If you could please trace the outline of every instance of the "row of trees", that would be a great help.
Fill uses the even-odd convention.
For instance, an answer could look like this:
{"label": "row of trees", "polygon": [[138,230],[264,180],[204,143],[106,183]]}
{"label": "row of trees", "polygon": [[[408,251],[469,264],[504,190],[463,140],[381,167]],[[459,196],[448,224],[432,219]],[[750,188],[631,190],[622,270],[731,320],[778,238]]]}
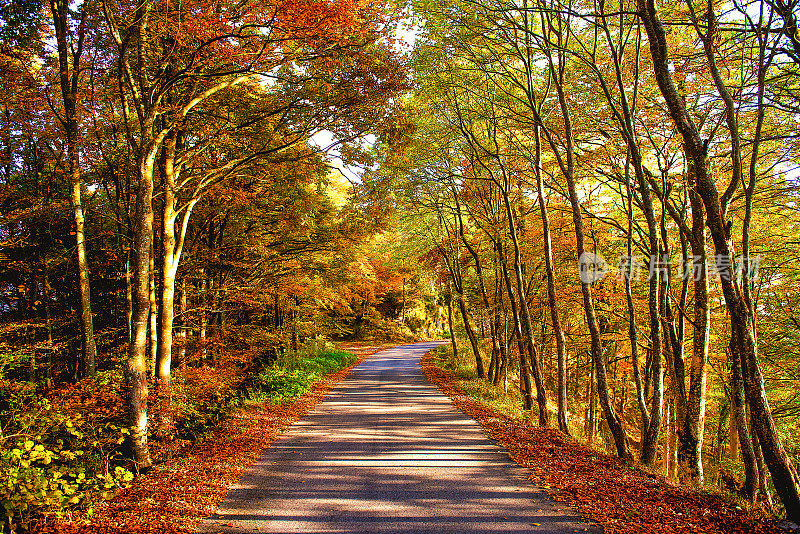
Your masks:
{"label": "row of trees", "polygon": [[[783,442],[797,427],[797,400],[789,391],[796,359],[781,348],[798,328],[778,302],[798,292],[794,260],[796,219],[798,46],[795,8],[780,1],[700,5],[691,0],[672,2],[606,2],[469,0],[413,5],[424,29],[415,55],[416,92],[406,103],[406,125],[383,139],[389,149],[375,182],[406,176],[406,197],[430,226],[431,255],[443,266],[473,351],[478,375],[497,382],[509,364],[508,349],[515,344],[525,409],[537,408],[539,425],[550,425],[550,394],[554,394],[558,428],[568,433],[576,421],[570,409],[578,400],[568,398],[568,378],[583,375],[591,380],[587,403],[598,398],[612,447],[621,458],[653,466],[671,450],[663,441],[666,422],[677,436],[677,475],[682,483],[703,485],[705,419],[714,415],[721,428],[724,412],[706,402],[709,392],[722,391],[745,466],[744,494],[753,502],[760,493],[770,500],[769,478],[791,520],[800,519],[800,478]],[[473,321],[491,337],[491,360],[485,369]],[[619,276],[606,275],[601,256],[609,259]],[[708,369],[714,369],[717,380],[709,386]]]}
{"label": "row of trees", "polygon": [[[186,336],[193,333],[204,353],[212,331],[233,313],[271,323],[278,332],[292,329],[295,344],[304,307],[324,308],[336,299],[315,295],[315,286],[350,288],[358,282],[345,274],[360,245],[382,226],[384,218],[369,213],[369,203],[332,176],[321,148],[310,140],[318,132],[329,131],[346,161],[357,157],[364,133],[378,129],[391,116],[393,98],[407,86],[402,59],[391,37],[395,19],[387,5],[375,2],[197,2],[88,0],[78,3],[54,0],[48,2],[2,3],[2,148],[0,252],[3,300],[0,311],[9,329],[4,338],[14,344],[65,341],[75,330],[69,313],[78,313],[81,371],[89,377],[97,371],[98,332],[103,333],[106,348],[127,341],[124,371],[133,458],[140,469],[148,467],[148,383],[153,376],[159,401],[157,433],[168,438],[175,430],[171,419],[173,346],[185,347]],[[174,344],[174,326],[180,326],[180,345]],[[344,306],[364,297],[353,293]]]}

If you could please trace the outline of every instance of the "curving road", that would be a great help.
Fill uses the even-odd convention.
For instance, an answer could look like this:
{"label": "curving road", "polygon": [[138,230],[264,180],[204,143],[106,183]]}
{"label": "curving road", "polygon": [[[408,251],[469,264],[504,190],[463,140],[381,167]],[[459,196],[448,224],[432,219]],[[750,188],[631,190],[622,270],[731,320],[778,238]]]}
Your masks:
{"label": "curving road", "polygon": [[528,532],[543,533],[602,532],[600,528],[582,520],[577,513],[552,500],[526,478],[526,471],[512,462],[507,453],[484,435],[477,423],[453,407],[448,398],[426,380],[419,366],[420,356],[440,343],[432,342],[397,347],[375,354],[354,369],[305,419],[296,423],[249,468],[212,517],[201,524],[201,533],[369,533],[453,533],[457,532],[496,533]]}

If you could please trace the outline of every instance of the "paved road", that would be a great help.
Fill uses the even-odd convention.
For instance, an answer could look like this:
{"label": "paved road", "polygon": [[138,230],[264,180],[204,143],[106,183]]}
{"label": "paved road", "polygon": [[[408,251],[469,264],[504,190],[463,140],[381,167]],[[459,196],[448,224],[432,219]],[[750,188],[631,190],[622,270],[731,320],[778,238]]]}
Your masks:
{"label": "paved road", "polygon": [[274,442],[231,490],[215,515],[201,525],[200,533],[324,532],[329,533],[450,533],[461,532],[500,533],[523,532],[547,533],[602,532],[561,504],[552,501],[525,478],[526,471],[512,462],[505,451],[486,438],[477,423],[453,407],[448,398],[426,380],[419,366],[419,358],[437,343],[420,343],[381,351],[358,366],[304,419],[294,424],[286,434]]}

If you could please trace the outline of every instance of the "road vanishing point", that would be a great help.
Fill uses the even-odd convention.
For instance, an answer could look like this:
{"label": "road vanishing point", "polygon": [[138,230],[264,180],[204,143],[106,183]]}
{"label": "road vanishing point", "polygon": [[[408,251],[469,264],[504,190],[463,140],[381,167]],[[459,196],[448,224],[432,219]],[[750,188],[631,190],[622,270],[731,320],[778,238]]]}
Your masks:
{"label": "road vanishing point", "polygon": [[506,451],[485,435],[477,423],[453,406],[449,398],[428,382],[420,367],[421,356],[442,342],[428,342],[389,348],[370,357],[357,366],[305,418],[295,423],[252,464],[229,492],[215,514],[201,524],[200,533],[539,533],[603,532],[600,527],[583,519],[576,511],[554,500],[527,478],[528,471],[513,462]]}

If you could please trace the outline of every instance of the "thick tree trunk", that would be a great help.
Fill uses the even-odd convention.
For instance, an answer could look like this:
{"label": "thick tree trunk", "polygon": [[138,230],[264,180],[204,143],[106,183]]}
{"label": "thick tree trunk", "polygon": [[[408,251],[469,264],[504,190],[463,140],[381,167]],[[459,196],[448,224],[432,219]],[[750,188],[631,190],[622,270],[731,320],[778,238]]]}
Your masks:
{"label": "thick tree trunk", "polygon": [[175,136],[170,136],[165,144],[165,155],[163,163],[163,204],[162,221],[161,298],[159,303],[160,325],[156,366],[156,387],[159,404],[159,419],[156,433],[163,438],[171,438],[176,431],[173,416],[173,396],[171,379],[174,309],[175,281],[189,219],[194,205],[191,201],[185,209],[179,235],[177,240],[175,226],[179,213],[175,210],[176,200],[176,183],[180,172],[175,167],[175,159],[178,140]]}
{"label": "thick tree trunk", "polygon": [[173,267],[175,243],[174,219],[171,215],[171,210],[168,206],[172,200],[171,195],[166,195],[164,201],[162,240],[161,275],[161,297],[159,303],[160,328],[158,332],[158,348],[155,368],[156,390],[158,402],[158,419],[156,433],[160,438],[168,439],[172,437],[175,429],[172,414],[172,391],[171,376],[173,333],[175,283],[175,271]]}
{"label": "thick tree trunk", "polygon": [[128,357],[124,371],[131,447],[133,458],[138,468],[145,469],[151,466],[148,443],[148,418],[147,401],[148,391],[147,370],[148,326],[150,311],[150,253],[152,244],[153,226],[152,198],[153,190],[153,166],[154,150],[151,150],[147,157],[139,163],[139,182],[136,193],[136,225],[133,251],[134,261],[132,341],[129,346]]}
{"label": "thick tree trunk", "polygon": [[90,289],[89,272],[85,243],[84,217],[81,205],[81,186],[80,173],[77,154],[70,155],[71,192],[71,197],[75,222],[78,263],[78,276],[81,299],[81,318],[83,342],[83,359],[85,376],[93,377],[96,373],[96,347],[93,326]]}
{"label": "thick tree trunk", "polygon": [[701,198],[693,191],[689,192],[692,215],[692,236],[690,240],[693,258],[692,273],[694,292],[694,308],[692,354],[689,389],[684,414],[684,420],[678,426],[680,445],[678,452],[678,480],[684,484],[689,483],[699,486],[703,485],[703,471],[701,450],[704,430],[705,413],[706,367],[708,356],[710,325],[710,315],[708,309],[708,294],[707,265],[705,249],[706,236],[704,211]]}
{"label": "thick tree trunk", "polygon": [[[658,238],[651,237],[650,242],[651,253],[648,298],[648,305],[650,317],[650,330],[652,366],[651,366],[653,393],[650,410],[649,423],[644,432],[641,457],[641,462],[646,465],[653,465],[656,459],[662,421],[663,401],[663,379],[664,375],[661,328],[661,320],[658,303],[660,298],[661,277],[660,268],[670,259],[660,257],[659,244]],[[653,233],[655,229],[649,226],[655,225],[652,207],[647,188],[643,188],[642,193],[649,233]]]}
{"label": "thick tree trunk", "polygon": [[624,277],[624,281],[628,319],[628,332],[631,354],[631,362],[636,389],[637,401],[640,417],[640,436],[643,443],[646,430],[649,426],[649,414],[639,363],[639,343],[634,301],[632,293],[631,280],[633,273],[633,194],[628,167],[626,165],[626,186],[628,195],[627,210],[628,227],[627,238],[627,249],[628,263]]}
{"label": "thick tree trunk", "polygon": [[731,391],[733,399],[733,411],[732,416],[735,420],[739,444],[745,469],[745,479],[742,494],[753,504],[758,487],[758,473],[753,445],[749,429],[744,388],[744,378],[743,362],[737,344],[732,334],[730,345],[732,369]]}

